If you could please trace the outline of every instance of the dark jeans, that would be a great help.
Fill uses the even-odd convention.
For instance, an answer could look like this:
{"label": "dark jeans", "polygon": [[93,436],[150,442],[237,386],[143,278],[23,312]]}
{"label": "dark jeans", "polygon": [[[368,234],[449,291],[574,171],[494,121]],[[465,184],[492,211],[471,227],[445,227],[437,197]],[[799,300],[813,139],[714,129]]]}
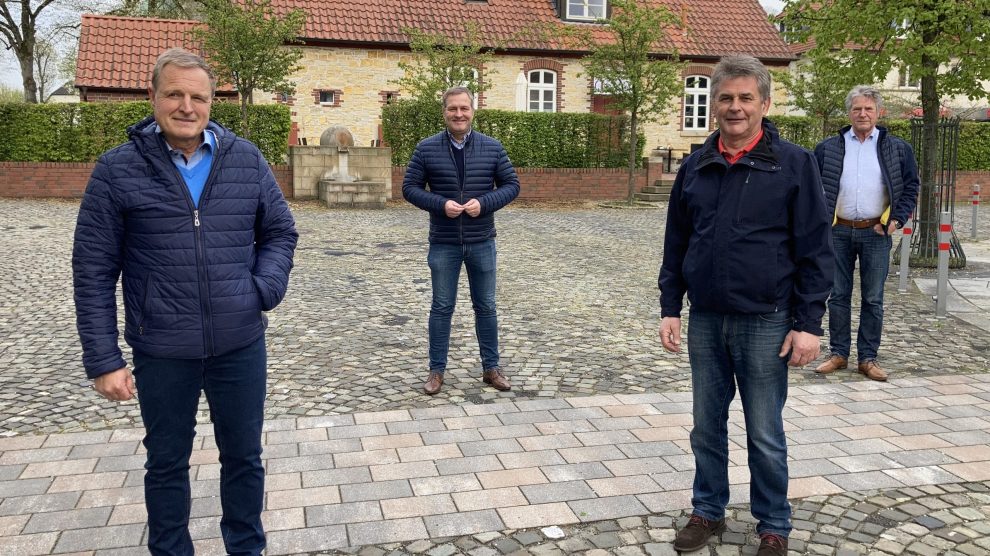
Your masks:
{"label": "dark jeans", "polygon": [[890,236],[877,234],[872,228],[856,229],[847,226],[837,225],[832,228],[836,266],[834,285],[828,301],[830,350],[832,354],[849,358],[851,346],[851,305],[856,259],[859,259],[859,271],[861,286],[861,300],[860,319],[857,340],[857,358],[860,363],[876,359],[881,341],[884,309],[883,302],[884,284],[888,275],[892,240]]}
{"label": "dark jeans", "polygon": [[455,308],[459,278],[462,265],[466,268],[475,320],[475,329],[480,348],[482,368],[488,369],[499,365],[497,319],[495,296],[496,284],[496,250],[495,240],[460,245],[431,244],[428,255],[428,262],[431,272],[433,296],[429,320],[429,363],[431,372],[445,372],[448,357],[451,320]]}
{"label": "dark jeans", "polygon": [[228,554],[259,555],[267,545],[260,517],[264,499],[264,470],[261,460],[261,439],[267,374],[265,340],[263,336],[249,346],[221,356],[198,359],[174,359],[151,357],[134,352],[134,372],[146,435],[143,442],[147,450],[145,493],[149,532],[148,549],[155,555],[192,555],[194,551],[188,527],[191,501],[190,493],[189,462],[195,434],[196,414],[201,391],[205,391],[220,457],[221,532]]}
{"label": "dark jeans", "polygon": [[727,424],[730,405],[738,387],[746,425],[750,487],[751,513],[758,520],[757,532],[778,534],[787,537],[791,530],[791,510],[787,499],[788,479],[786,436],[783,427],[782,412],[787,396],[787,357],[782,358],[777,355],[793,322],[788,311],[757,315],[731,315],[691,310],[687,336],[692,378],[694,424],[690,436],[696,467],[692,501],[694,513],[711,520],[723,519],[730,494],[728,471],[729,454]]}

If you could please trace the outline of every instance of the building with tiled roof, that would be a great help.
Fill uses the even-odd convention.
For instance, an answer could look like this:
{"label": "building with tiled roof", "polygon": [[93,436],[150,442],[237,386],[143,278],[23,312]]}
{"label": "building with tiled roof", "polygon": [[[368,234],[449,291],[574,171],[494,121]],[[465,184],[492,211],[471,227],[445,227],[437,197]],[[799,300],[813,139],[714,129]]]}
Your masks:
{"label": "building with tiled roof", "polygon": [[[201,23],[196,21],[89,15],[82,15],[75,82],[82,101],[133,100],[147,99],[151,72],[157,58],[163,51],[176,46],[202,54],[198,44],[191,40],[187,33]],[[231,97],[236,96],[230,87],[221,87],[217,95]]]}
{"label": "building with tiled roof", "polygon": [[[478,72],[488,88],[478,97],[479,108],[518,110],[583,112],[607,110],[607,98],[597,94],[580,61],[588,53],[541,38],[534,30],[548,26],[580,26],[601,30],[595,20],[609,9],[610,0],[273,0],[272,5],[280,13],[301,8],[307,17],[301,38],[304,57],[300,62],[301,70],[290,78],[297,84],[294,96],[255,94],[255,102],[280,102],[290,104],[298,136],[313,145],[328,126],[345,125],[353,134],[357,145],[367,145],[380,137],[380,108],[385,103],[408,94],[396,84],[403,74],[398,63],[412,61],[406,28],[458,38],[471,21],[497,55]],[[685,93],[673,107],[667,122],[646,125],[646,148],[671,145],[676,154],[686,152],[712,131],[708,89],[713,66],[722,55],[743,53],[755,55],[771,67],[784,68],[795,58],[756,0],[649,0],[668,7],[683,24],[668,34],[669,47],[658,56],[676,51],[685,65],[683,74]],[[156,54],[173,45],[197,50],[185,33],[198,22],[93,16],[83,16],[76,86],[86,95],[86,91],[145,91]]]}

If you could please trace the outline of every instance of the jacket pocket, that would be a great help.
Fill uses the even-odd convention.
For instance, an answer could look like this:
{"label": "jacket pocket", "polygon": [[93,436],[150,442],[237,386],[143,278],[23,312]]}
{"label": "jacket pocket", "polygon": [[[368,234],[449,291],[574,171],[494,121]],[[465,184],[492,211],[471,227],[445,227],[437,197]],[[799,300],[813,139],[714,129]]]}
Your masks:
{"label": "jacket pocket", "polygon": [[150,326],[150,308],[151,292],[153,285],[152,273],[149,273],[144,280],[144,288],[142,294],[140,308],[140,316],[138,320],[138,334],[143,336],[145,328]]}

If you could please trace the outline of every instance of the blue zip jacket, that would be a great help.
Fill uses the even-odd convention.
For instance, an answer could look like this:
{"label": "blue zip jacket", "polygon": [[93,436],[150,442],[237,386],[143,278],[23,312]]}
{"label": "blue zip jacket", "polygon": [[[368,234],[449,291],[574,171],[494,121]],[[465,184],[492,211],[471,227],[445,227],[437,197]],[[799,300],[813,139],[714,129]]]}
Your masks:
{"label": "blue zip jacket", "polygon": [[267,323],[262,312],[276,307],[285,294],[298,236],[290,210],[261,152],[252,144],[212,121],[208,125],[218,138],[210,173],[196,210],[187,188],[168,155],[165,141],[155,130],[155,120],[150,117],[128,129],[130,141],[103,154],[95,166],[82,201],[76,227],[72,259],[77,326],[83,349],[83,364],[90,379],[126,366],[118,342],[116,291],[117,277],[122,277],[126,342],[134,349],[151,356],[191,359],[222,355],[252,343],[262,335]]}
{"label": "blue zip jacket", "polygon": [[[890,204],[881,217],[881,221],[886,225],[891,218],[903,224],[907,222],[915,208],[920,186],[920,181],[917,166],[911,146],[903,140],[889,134],[887,129],[881,126],[876,126],[879,132],[877,148],[881,171]],[[821,173],[828,214],[834,217],[844,162],[846,134],[852,126],[844,126],[839,133],[824,140],[817,145],[814,151]]]}
{"label": "blue zip jacket", "polygon": [[[402,188],[404,198],[415,206],[430,213],[429,243],[464,244],[486,241],[496,236],[494,213],[508,204],[518,196],[520,189],[518,178],[506,152],[500,142],[475,130],[471,131],[464,146],[464,175],[459,174],[448,132],[445,130],[421,141],[417,146],[407,167]],[[481,205],[481,213],[475,218],[464,213],[453,219],[446,216],[444,206],[449,199],[463,204],[476,197]]]}
{"label": "blue zip jacket", "polygon": [[822,336],[821,322],[833,281],[834,261],[830,228],[817,163],[809,151],[781,139],[774,125],[764,118],[762,141],[732,166],[717,150],[718,132],[710,136],[703,147],[688,157],[678,172],[669,203],[663,256],[658,282],[661,292],[661,316],[680,317],[683,296],[686,292],[693,308],[726,314],[764,314],[789,309],[793,319],[792,329]]}

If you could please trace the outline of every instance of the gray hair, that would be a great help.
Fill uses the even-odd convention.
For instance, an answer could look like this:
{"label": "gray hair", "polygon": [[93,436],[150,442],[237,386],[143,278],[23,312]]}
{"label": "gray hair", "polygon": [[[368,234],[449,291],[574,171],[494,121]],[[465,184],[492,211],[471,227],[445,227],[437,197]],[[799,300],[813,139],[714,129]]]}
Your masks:
{"label": "gray hair", "polygon": [[851,110],[853,101],[858,97],[864,97],[873,101],[876,105],[877,112],[880,113],[883,107],[883,98],[879,91],[874,87],[866,85],[857,85],[850,90],[845,99],[845,103],[846,113]]}
{"label": "gray hair", "polygon": [[472,107],[474,106],[474,94],[468,87],[460,86],[456,86],[447,89],[442,95],[442,104],[444,109],[446,108],[447,100],[450,96],[462,94],[467,94],[469,98],[469,102]]}
{"label": "gray hair", "polygon": [[158,58],[155,65],[152,76],[152,89],[157,90],[161,73],[167,65],[172,65],[183,68],[199,68],[205,71],[210,81],[211,89],[211,95],[215,92],[217,79],[214,73],[203,57],[181,48],[170,48],[162,53]]}
{"label": "gray hair", "polygon": [[746,55],[723,56],[714,69],[712,75],[712,99],[716,97],[721,84],[725,80],[743,77],[753,77],[757,80],[758,91],[763,101],[770,99],[771,78],[769,72],[762,62],[752,56]]}

